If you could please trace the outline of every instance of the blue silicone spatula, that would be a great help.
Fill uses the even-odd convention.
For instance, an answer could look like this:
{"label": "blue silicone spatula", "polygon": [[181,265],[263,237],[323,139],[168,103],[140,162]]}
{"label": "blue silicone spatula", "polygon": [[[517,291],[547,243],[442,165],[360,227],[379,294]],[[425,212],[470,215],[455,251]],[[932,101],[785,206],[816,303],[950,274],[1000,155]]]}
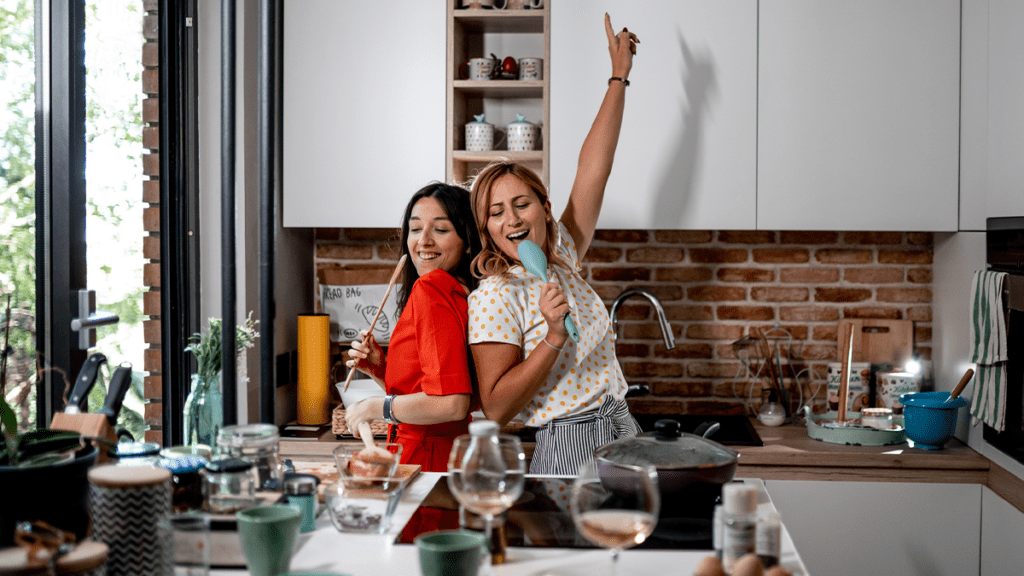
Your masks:
{"label": "blue silicone spatula", "polygon": [[[535,243],[529,240],[523,240],[518,246],[518,253],[521,263],[528,272],[544,279],[550,281],[548,273],[547,259],[542,249]],[[576,343],[580,343],[580,336],[577,328],[570,314],[568,312],[564,318],[564,324],[570,338]]]}

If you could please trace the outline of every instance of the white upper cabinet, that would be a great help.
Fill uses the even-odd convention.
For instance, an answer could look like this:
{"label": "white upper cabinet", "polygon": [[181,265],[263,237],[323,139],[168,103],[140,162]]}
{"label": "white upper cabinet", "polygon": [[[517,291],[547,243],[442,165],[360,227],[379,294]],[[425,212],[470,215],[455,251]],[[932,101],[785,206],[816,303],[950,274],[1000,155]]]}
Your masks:
{"label": "white upper cabinet", "polygon": [[960,230],[986,230],[986,217],[1003,216],[1024,216],[1024,93],[1024,67],[1021,63],[1024,55],[1024,4],[1018,0],[963,0],[963,36],[960,183]]}
{"label": "white upper cabinet", "polygon": [[626,27],[640,38],[626,94],[626,108],[613,170],[607,187],[599,227],[635,229],[754,229],[756,222],[757,0],[647,0],[639,3],[616,0],[552,0],[551,7],[550,189],[555,214],[561,214],[572,186],[581,147],[603,99],[611,69],[602,18],[607,11],[617,32]]}
{"label": "white upper cabinet", "polygon": [[399,227],[405,204],[414,192],[433,180],[445,180],[446,11],[443,1],[386,3],[327,0],[291,0],[284,3],[283,90],[283,155],[282,159],[283,221],[285,227]]}
{"label": "white upper cabinet", "polygon": [[762,229],[926,230],[949,231],[958,229],[958,150],[960,58],[960,0],[765,0],[760,3],[758,113],[757,228]]}

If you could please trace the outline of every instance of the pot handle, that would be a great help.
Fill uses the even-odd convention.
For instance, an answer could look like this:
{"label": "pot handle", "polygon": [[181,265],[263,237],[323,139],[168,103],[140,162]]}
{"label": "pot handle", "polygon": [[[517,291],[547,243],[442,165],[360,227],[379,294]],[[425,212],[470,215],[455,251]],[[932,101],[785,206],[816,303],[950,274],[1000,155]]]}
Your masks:
{"label": "pot handle", "polygon": [[694,432],[695,435],[700,436],[704,438],[708,438],[718,431],[722,427],[719,421],[709,420],[699,425]]}

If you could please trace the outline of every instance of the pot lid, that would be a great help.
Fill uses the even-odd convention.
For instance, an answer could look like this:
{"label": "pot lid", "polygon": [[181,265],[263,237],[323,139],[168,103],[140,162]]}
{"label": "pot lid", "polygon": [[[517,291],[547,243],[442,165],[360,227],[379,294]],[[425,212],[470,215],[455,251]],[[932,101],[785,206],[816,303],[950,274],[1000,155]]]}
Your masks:
{"label": "pot lid", "polygon": [[477,115],[474,115],[474,122],[469,122],[466,124],[475,125],[492,125],[489,123],[484,121],[485,114],[481,114]]}
{"label": "pot lid", "polygon": [[598,448],[595,452],[595,458],[602,458],[619,464],[638,465],[652,465],[661,470],[678,470],[717,467],[730,464],[738,459],[738,452],[715,442],[694,434],[682,433],[678,422],[669,418],[655,422],[655,432],[616,440]]}
{"label": "pot lid", "polygon": [[525,119],[525,115],[516,113],[516,119],[515,121],[510,123],[511,124],[523,124],[532,125],[531,123],[526,121]]}

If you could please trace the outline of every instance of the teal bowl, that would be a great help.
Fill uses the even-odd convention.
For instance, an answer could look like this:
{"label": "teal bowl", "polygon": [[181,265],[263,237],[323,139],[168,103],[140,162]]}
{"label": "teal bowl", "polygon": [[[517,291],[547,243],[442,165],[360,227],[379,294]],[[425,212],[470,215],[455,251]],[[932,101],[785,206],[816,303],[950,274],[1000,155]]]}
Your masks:
{"label": "teal bowl", "polygon": [[953,438],[956,428],[959,409],[969,404],[966,400],[959,397],[949,402],[945,402],[950,392],[936,391],[903,394],[899,400],[904,406],[904,422],[906,437],[914,442],[915,447],[927,449],[940,449]]}

